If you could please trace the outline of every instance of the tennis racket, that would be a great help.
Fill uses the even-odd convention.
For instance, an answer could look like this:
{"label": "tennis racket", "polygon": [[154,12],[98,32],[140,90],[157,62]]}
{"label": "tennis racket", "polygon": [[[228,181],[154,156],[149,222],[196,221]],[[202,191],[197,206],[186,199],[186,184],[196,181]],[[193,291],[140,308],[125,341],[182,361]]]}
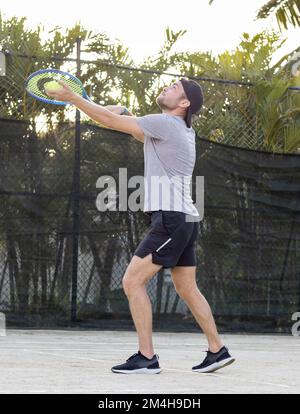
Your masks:
{"label": "tennis racket", "polygon": [[29,95],[43,102],[58,105],[65,105],[70,104],[69,102],[59,101],[47,95],[45,88],[49,82],[57,81],[63,81],[70,87],[72,91],[78,94],[89,101],[91,101],[84,88],[82,83],[79,79],[72,75],[66,72],[61,71],[56,69],[46,69],[44,70],[40,70],[33,73],[28,77],[25,83],[25,88]]}

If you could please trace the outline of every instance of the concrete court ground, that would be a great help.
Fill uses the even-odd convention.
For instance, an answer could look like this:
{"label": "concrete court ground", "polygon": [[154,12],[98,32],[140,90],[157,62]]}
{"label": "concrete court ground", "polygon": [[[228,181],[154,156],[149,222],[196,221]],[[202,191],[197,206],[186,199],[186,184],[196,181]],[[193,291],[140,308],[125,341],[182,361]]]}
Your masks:
{"label": "concrete court ground", "polygon": [[0,338],[0,393],[5,394],[15,393],[52,394],[60,393],[73,394],[107,394],[124,393],[128,394],[151,393],[168,394],[187,393],[195,394],[230,393],[257,393],[292,394],[300,392],[300,338],[287,335],[222,335],[225,344],[229,346],[231,352],[236,358],[236,362],[228,367],[211,374],[192,373],[190,368],[204,358],[207,347],[205,338],[202,334],[192,333],[154,333],[154,341],[163,371],[160,375],[124,375],[111,373],[111,366],[122,362],[137,350],[137,340],[134,332],[113,331],[36,330],[7,330],[6,336]]}

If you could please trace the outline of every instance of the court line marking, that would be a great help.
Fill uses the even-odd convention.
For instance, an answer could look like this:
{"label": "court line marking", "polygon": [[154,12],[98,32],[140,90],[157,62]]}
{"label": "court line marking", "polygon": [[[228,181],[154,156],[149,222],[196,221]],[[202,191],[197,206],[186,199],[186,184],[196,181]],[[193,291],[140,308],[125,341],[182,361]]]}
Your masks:
{"label": "court line marking", "polygon": [[[294,387],[296,386],[292,386],[283,384],[272,383],[266,382],[262,382],[248,379],[244,379],[240,377],[235,377],[226,375],[226,377],[218,374],[212,373],[206,373],[205,376],[216,377],[218,378],[228,380],[226,379],[231,379],[239,381],[250,382],[254,384],[265,385],[275,386],[283,388],[289,388]],[[104,363],[110,362],[107,360],[95,359],[83,357],[76,357],[68,355],[66,356],[58,354],[54,354],[49,352],[44,352],[25,349],[23,349],[24,351],[36,353],[44,355],[48,355],[62,358],[66,359],[67,358],[82,360],[85,360],[95,362],[106,362]],[[163,371],[169,371],[185,373],[194,374],[192,375],[199,374],[200,373],[195,373],[191,371],[174,369],[168,368],[163,368]],[[111,374],[111,372],[108,373]]]}
{"label": "court line marking", "polygon": [[[23,390],[18,392],[13,392],[13,393],[14,394],[18,395],[19,394],[32,394],[47,393],[50,391],[44,390],[33,390],[25,391],[27,390]],[[12,393],[11,391],[5,391],[1,390],[1,394],[12,394]]]}
{"label": "court line marking", "polygon": [[[35,347],[32,349],[39,349],[60,350],[73,350],[74,348],[74,343],[61,343],[63,344],[44,342],[46,343],[34,342],[26,342],[18,343],[14,342],[13,344],[4,343],[0,344],[0,349],[18,350],[22,348],[14,345],[39,345],[39,348]],[[93,350],[97,351],[97,348],[92,348],[99,345],[104,346],[108,346],[117,345],[137,347],[138,345],[137,343],[111,342],[100,342],[98,343],[76,343],[77,348],[78,350],[87,349],[83,347],[89,346],[88,350]],[[195,347],[197,352],[201,353],[205,352],[201,347],[205,348],[205,345],[191,344],[156,344],[157,351],[158,353],[160,349],[165,350],[165,348],[174,347],[174,346],[183,348],[186,346]],[[229,347],[235,352],[241,353],[245,352],[249,353],[249,349],[244,350],[238,347]],[[285,351],[287,349],[297,352],[295,353],[300,352],[299,344],[294,348],[292,347],[285,347]],[[261,352],[266,352],[265,347],[264,349],[252,348],[252,351]],[[268,350],[268,354],[273,351],[275,352],[282,351],[282,346],[277,349]],[[69,345],[73,345],[71,348],[67,348]],[[52,345],[57,347],[55,349]],[[60,344],[62,346],[57,348]]]}
{"label": "court line marking", "polygon": [[[79,394],[84,394],[82,395],[91,394],[99,394],[99,391],[101,391],[101,394],[120,394],[120,392],[114,389],[110,389],[84,390],[76,388],[71,388],[66,395]],[[35,393],[33,394],[42,393],[61,394],[61,390],[54,390],[24,390],[15,394],[30,394]],[[132,389],[122,389],[122,393],[134,394],[139,393],[145,393],[140,389],[136,389],[130,388]],[[167,393],[174,394],[191,394],[191,389],[184,389],[178,388],[180,389]],[[1,394],[11,394],[11,391],[1,391]],[[157,391],[156,394],[165,394],[165,391]],[[196,394],[196,392],[192,393]]]}
{"label": "court line marking", "polygon": [[[76,342],[76,346],[83,346],[87,345],[91,346],[96,345],[108,345],[137,346],[137,342],[80,342]],[[207,344],[195,343],[183,343],[175,344],[171,342],[169,343],[160,343],[156,341],[156,348],[163,347],[173,346],[180,347],[189,346],[193,347],[193,346],[198,348],[199,352],[206,352],[199,349],[202,347],[207,349]],[[35,344],[51,346],[52,345],[58,345],[57,343],[58,341],[52,343],[48,341],[43,342],[39,341],[26,341],[18,342],[14,341],[10,346],[18,345],[18,344],[22,345],[26,344],[28,345]],[[238,351],[239,352],[243,352],[243,349],[240,348],[245,345],[244,343],[238,344],[230,345],[230,348]],[[300,349],[298,344],[293,347],[290,344],[285,347],[293,348],[293,350],[300,352]],[[74,346],[74,342],[66,342],[60,341],[62,346],[70,345]],[[8,341],[0,342],[0,347],[0,348],[4,348],[1,345],[8,345]],[[265,348],[260,348],[256,347],[254,350],[258,350],[265,351]],[[278,350],[282,350],[282,344],[278,344]],[[270,351],[276,350],[272,344],[272,350]],[[17,346],[12,349],[18,349]],[[249,352],[246,349],[245,352]],[[253,345],[254,344],[248,344]]]}
{"label": "court line marking", "polygon": [[65,359],[68,358],[81,360],[85,360],[95,362],[105,362],[109,363],[109,360],[95,359],[83,357],[76,357],[68,355],[67,356],[53,353],[49,352],[38,351],[26,349],[23,349],[23,351],[28,352],[36,353],[44,355],[48,355],[63,358]]}
{"label": "court line marking", "polygon": [[[74,350],[74,344],[73,342],[73,347],[64,346],[64,343],[59,345],[63,345],[61,347],[57,347],[58,344],[54,344],[52,345],[56,345],[56,347],[50,347],[48,342],[45,346],[36,346],[32,347],[32,349],[53,350]],[[108,346],[110,351],[112,345],[118,345],[134,347],[134,348],[138,347],[138,344],[134,343],[135,344],[117,343],[103,343],[97,345],[101,345]],[[75,349],[80,350],[86,350],[88,351],[93,350],[101,352],[103,352],[103,348],[101,349],[100,350],[98,346],[96,347],[92,345],[88,348],[87,349],[85,344],[81,347],[80,348],[80,344],[76,344],[78,348]],[[2,347],[0,343],[0,349],[7,350],[5,349],[12,350],[17,350],[22,349],[22,347],[5,344],[6,345]],[[163,345],[157,345],[158,352],[161,350]],[[171,344],[163,346],[168,348],[169,349],[172,344]],[[30,344],[21,344],[24,345],[32,345]],[[177,345],[181,347],[183,346],[181,345]],[[196,350],[197,353],[200,350]],[[200,353],[206,351],[200,351]]]}
{"label": "court line marking", "polygon": [[[94,390],[85,390],[74,388],[76,389],[71,388],[67,395],[78,394],[99,394],[99,391],[101,391],[101,394],[109,393],[113,393],[120,394],[117,392],[112,392],[112,390],[98,390],[100,389]],[[49,390],[29,390],[23,389],[21,392],[13,393],[17,395],[20,394],[36,394],[40,393],[55,394],[62,394],[61,390],[52,390],[50,387]],[[2,391],[1,389],[1,394],[11,394],[11,391]],[[139,391],[137,390],[132,390],[135,391]]]}
{"label": "court line marking", "polygon": [[[262,382],[249,379],[243,379],[239,377],[238,378],[233,376],[227,375],[226,376],[226,377],[219,374],[213,373],[202,373],[202,375],[213,377],[217,377],[223,379],[231,379],[241,381],[241,380],[244,381],[250,382],[255,384],[264,385],[268,385],[286,388],[296,387],[291,385],[272,383],[266,382]],[[183,373],[189,373],[192,371],[188,371],[173,369],[165,368],[166,371],[177,371]],[[198,373],[194,373],[192,374],[196,374]]]}

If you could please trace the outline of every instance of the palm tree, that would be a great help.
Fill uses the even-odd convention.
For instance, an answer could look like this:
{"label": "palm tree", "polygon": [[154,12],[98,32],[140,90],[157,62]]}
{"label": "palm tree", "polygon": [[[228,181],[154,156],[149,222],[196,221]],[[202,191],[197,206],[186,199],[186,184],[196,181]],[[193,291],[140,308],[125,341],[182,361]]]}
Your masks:
{"label": "palm tree", "polygon": [[260,19],[264,19],[275,13],[278,24],[280,28],[288,29],[288,23],[295,27],[300,27],[300,0],[269,0],[264,6],[263,5],[256,16]]}
{"label": "palm tree", "polygon": [[[270,16],[275,14],[280,29],[287,29],[289,24],[295,27],[300,27],[300,0],[270,0],[262,6],[258,12],[257,17],[259,19],[264,19]],[[214,0],[210,0],[208,4],[212,4]]]}

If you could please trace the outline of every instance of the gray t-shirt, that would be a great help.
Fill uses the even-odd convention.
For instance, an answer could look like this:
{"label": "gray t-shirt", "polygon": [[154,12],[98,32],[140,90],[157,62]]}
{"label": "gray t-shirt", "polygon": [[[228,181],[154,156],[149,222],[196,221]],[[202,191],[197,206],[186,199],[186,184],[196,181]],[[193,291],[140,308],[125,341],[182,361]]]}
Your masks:
{"label": "gray t-shirt", "polygon": [[184,120],[179,116],[170,115],[162,113],[138,117],[137,121],[145,136],[144,145],[144,167],[145,185],[144,212],[161,210],[182,212],[194,216],[200,216],[191,197],[191,180],[195,163],[196,156],[195,145],[195,131],[191,128],[187,127]]}

